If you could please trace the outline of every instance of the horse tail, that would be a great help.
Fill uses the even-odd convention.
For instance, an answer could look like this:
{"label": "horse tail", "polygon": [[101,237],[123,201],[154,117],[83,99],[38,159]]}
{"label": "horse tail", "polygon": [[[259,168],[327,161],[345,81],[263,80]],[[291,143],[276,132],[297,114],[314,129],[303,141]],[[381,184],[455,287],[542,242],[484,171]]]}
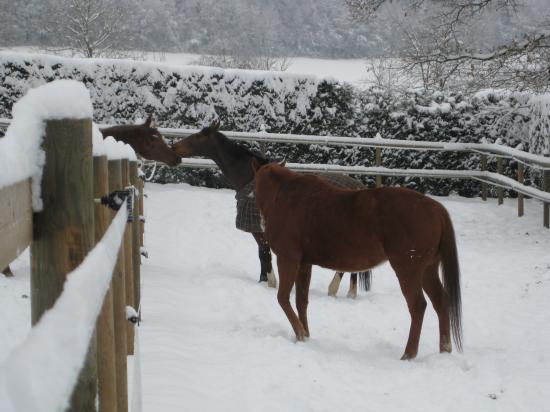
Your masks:
{"label": "horse tail", "polygon": [[460,274],[456,244],[455,235],[452,223],[449,215],[445,210],[445,221],[440,242],[440,252],[443,277],[443,287],[449,298],[449,314],[453,339],[458,352],[462,352],[462,332],[461,317],[462,313],[461,304]]}
{"label": "horse tail", "polygon": [[368,291],[371,289],[372,279],[372,272],[369,268],[369,270],[363,272],[359,272],[359,287],[365,289],[363,290]]}

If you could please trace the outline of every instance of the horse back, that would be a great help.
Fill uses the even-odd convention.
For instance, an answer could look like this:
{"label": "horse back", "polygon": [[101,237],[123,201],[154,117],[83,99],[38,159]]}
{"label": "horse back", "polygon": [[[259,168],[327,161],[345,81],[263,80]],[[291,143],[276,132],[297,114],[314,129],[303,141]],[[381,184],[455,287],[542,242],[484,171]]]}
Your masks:
{"label": "horse back", "polygon": [[420,193],[405,188],[387,188],[356,190],[338,188],[314,176],[298,176],[281,186],[274,210],[266,230],[271,245],[276,254],[284,253],[291,258],[343,271],[356,271],[374,266],[392,257],[410,259],[410,255],[418,254],[435,262],[438,258],[439,242],[443,228],[448,219],[448,214],[440,203]]}

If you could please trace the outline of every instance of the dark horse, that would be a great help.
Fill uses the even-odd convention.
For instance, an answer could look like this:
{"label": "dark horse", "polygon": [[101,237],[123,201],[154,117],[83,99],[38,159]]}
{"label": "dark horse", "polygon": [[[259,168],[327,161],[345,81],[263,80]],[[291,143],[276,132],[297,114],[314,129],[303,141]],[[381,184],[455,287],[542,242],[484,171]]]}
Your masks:
{"label": "dark horse", "polygon": [[[269,286],[276,287],[276,279],[272,266],[272,259],[269,245],[264,236],[259,213],[253,193],[254,175],[251,165],[251,160],[255,159],[262,164],[267,164],[268,160],[229,139],[219,131],[219,122],[215,122],[209,127],[204,128],[200,131],[178,142],[172,146],[173,150],[183,157],[199,156],[211,159],[216,163],[233,188],[237,191],[237,207],[238,211],[236,224],[238,228],[252,234],[258,245],[261,266],[260,281],[268,281]],[[363,187],[360,183],[346,176],[340,175],[322,175],[326,179],[337,186],[352,187]],[[335,296],[343,273],[336,273],[329,287],[329,295]],[[359,278],[361,286],[367,291],[370,286],[371,272],[361,272]],[[357,273],[352,273],[348,297],[354,298],[357,294]]]}
{"label": "dark horse", "polygon": [[[396,274],[411,315],[410,333],[402,359],[413,359],[417,354],[424,313],[427,305],[423,290],[431,301],[439,319],[440,352],[451,352],[451,330],[457,349],[461,351],[461,300],[458,259],[453,225],[446,209],[438,202],[417,192],[402,188],[384,188],[361,190],[338,189],[315,176],[302,175],[291,171],[279,164],[263,164],[254,160],[256,199],[265,222],[265,236],[277,257],[280,282],[277,299],[292,326],[298,341],[309,337],[307,317],[308,296],[312,264],[340,271],[359,271],[389,261]],[[290,291],[296,284],[296,298],[297,316],[290,303]],[[440,280],[438,271],[440,263],[443,270],[443,286]]]}
{"label": "dark horse", "polygon": [[129,144],[140,157],[151,160],[162,162],[170,166],[175,166],[181,163],[181,157],[168,146],[157,129],[152,115],[149,115],[147,119],[143,124],[133,125],[119,125],[101,129],[101,132],[104,138],[111,136],[116,140]]}

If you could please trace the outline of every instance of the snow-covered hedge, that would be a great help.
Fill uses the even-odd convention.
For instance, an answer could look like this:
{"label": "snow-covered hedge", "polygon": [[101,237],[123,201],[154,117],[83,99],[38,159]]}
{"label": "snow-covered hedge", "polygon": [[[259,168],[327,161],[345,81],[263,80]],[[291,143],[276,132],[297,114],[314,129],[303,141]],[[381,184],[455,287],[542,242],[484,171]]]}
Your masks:
{"label": "snow-covered hedge", "polygon": [[[337,81],[273,72],[257,72],[186,67],[111,60],[80,60],[38,55],[0,53],[0,117],[8,117],[13,104],[29,87],[59,78],[72,78],[85,82],[93,99],[95,121],[107,123],[121,122],[154,113],[161,127],[202,127],[218,116],[225,130],[258,131],[264,126],[269,132],[373,137],[378,133],[385,138],[437,141],[476,142],[500,138],[503,143],[515,147],[519,144],[538,153],[548,149],[541,141],[548,129],[548,101],[528,96],[489,92],[467,97],[459,95],[425,94],[414,92],[391,94],[375,89],[359,91]],[[291,162],[326,163],[372,165],[375,160],[373,150],[355,148],[272,144],[268,146],[268,156],[284,157]],[[479,157],[463,154],[383,150],[383,164],[388,167],[439,168],[471,169],[479,167]],[[458,193],[469,196],[479,194],[478,182],[403,178],[393,182],[436,194]],[[226,184],[218,173],[158,167],[154,180],[161,182],[186,181],[196,184],[220,187]],[[516,166],[511,162],[506,168],[506,175],[514,176]]]}

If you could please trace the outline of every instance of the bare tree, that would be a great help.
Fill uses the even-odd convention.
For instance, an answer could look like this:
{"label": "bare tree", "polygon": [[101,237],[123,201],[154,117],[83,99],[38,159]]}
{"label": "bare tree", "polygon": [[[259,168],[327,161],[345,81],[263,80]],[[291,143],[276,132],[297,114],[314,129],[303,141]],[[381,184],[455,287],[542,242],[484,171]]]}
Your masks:
{"label": "bare tree", "polygon": [[[419,74],[425,88],[463,87],[469,89],[477,89],[488,86],[541,92],[550,90],[550,8],[547,1],[530,0],[415,0],[408,2],[399,2],[403,10],[402,18],[407,23],[401,25],[403,38],[399,54],[402,59],[402,69],[407,72],[415,72]],[[502,29],[503,33],[497,44],[473,36],[479,26],[486,25],[508,13],[519,15],[526,10],[527,3],[537,6],[540,18],[536,21],[519,22],[515,25],[512,18]],[[366,22],[379,18],[391,1],[387,0],[344,0],[354,19]]]}
{"label": "bare tree", "polygon": [[69,51],[76,55],[87,57],[122,57],[131,46],[132,34],[130,9],[123,1],[111,0],[62,0],[53,6],[47,18],[48,22],[47,30],[55,44],[62,45],[51,48],[57,51]]}

